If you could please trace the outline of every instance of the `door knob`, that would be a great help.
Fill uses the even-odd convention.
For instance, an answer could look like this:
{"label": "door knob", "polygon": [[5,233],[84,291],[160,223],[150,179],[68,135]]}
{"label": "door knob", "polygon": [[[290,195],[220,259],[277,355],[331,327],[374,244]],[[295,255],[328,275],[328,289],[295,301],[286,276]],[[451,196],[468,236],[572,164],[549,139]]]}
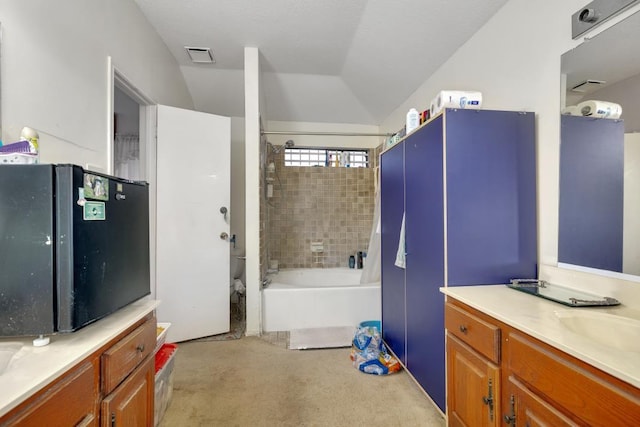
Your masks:
{"label": "door knob", "polygon": [[220,239],[225,240],[227,240],[229,237],[228,233],[224,232],[223,231],[220,235]]}

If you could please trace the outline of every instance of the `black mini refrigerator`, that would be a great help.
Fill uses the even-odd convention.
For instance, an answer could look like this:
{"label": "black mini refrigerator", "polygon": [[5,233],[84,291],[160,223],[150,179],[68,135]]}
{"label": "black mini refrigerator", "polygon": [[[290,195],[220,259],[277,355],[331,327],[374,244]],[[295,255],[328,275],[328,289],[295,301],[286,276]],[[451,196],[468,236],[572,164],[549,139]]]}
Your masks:
{"label": "black mini refrigerator", "polygon": [[149,206],[148,183],[134,182],[84,170],[80,166],[36,164],[32,165],[0,165],[0,336],[20,336],[72,332],[110,314],[150,293],[149,240]]}

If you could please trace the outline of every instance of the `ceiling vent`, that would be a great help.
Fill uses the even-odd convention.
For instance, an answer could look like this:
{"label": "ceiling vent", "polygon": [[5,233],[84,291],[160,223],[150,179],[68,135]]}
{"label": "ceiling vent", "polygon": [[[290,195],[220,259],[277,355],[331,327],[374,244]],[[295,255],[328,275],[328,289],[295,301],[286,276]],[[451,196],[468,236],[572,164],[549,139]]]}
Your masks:
{"label": "ceiling vent", "polygon": [[185,48],[190,58],[193,63],[201,63],[205,64],[207,63],[211,64],[216,62],[210,49],[210,48],[193,47],[189,47],[185,46]]}
{"label": "ceiling vent", "polygon": [[571,89],[571,91],[581,93],[589,93],[594,91],[600,88],[606,82],[599,80],[587,80],[578,84]]}

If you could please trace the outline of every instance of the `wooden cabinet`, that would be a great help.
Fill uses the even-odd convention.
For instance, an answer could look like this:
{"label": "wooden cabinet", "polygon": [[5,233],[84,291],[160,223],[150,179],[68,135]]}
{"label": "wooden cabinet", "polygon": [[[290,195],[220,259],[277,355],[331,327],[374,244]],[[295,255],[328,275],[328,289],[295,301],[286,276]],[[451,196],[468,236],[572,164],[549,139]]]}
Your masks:
{"label": "wooden cabinet", "polygon": [[135,427],[154,426],[154,398],[155,360],[153,355],[156,339],[156,317],[151,314],[141,320],[114,339],[110,341],[0,419],[0,427],[17,426],[109,426]]}
{"label": "wooden cabinet", "polygon": [[151,356],[139,367],[112,393],[103,400],[101,406],[101,424],[103,427],[152,426],[154,422],[153,399],[154,401],[154,360]]}
{"label": "wooden cabinet", "polygon": [[[549,405],[564,413],[579,425],[602,426],[606,427],[640,425],[640,391],[605,373],[513,328],[508,334],[505,349],[505,366],[509,377],[523,384],[534,394]],[[521,412],[516,403],[516,416]]]}
{"label": "wooden cabinet", "polygon": [[447,332],[447,364],[450,374],[447,383],[448,392],[447,401],[447,407],[449,411],[449,422],[451,426],[466,426],[470,427],[495,426],[500,425],[500,368],[481,356],[471,348]]}
{"label": "wooden cabinet", "polygon": [[505,404],[504,415],[503,417],[505,424],[517,425],[523,425],[531,427],[566,427],[579,425],[568,418],[512,376],[509,376],[505,388],[504,396],[509,400]]}
{"label": "wooden cabinet", "polygon": [[[489,378],[494,382],[494,398],[497,422],[503,425],[533,426],[625,426],[640,425],[640,390],[582,361],[458,301],[449,297],[445,307],[447,334],[447,375],[448,393],[447,406],[448,422],[449,426],[470,425],[489,425],[483,412]],[[497,342],[493,340],[495,329],[502,338]],[[494,364],[490,359],[495,353],[498,363]],[[497,378],[490,376],[498,370]]]}
{"label": "wooden cabinet", "polygon": [[154,388],[155,368],[153,354],[156,342],[156,322],[154,317],[142,324],[124,337],[102,354],[102,374],[101,378],[102,390],[105,396],[101,405],[101,423],[102,427],[135,426],[152,426],[154,422]]}
{"label": "wooden cabinet", "polygon": [[[444,113],[416,130],[399,143],[382,154],[380,161],[381,193],[381,241],[382,331],[384,341],[440,409],[444,411],[446,398],[444,315],[443,295],[438,291],[441,286],[456,286],[506,282],[513,277],[535,277],[537,254],[536,245],[535,114],[504,111],[447,109]],[[403,217],[405,236],[405,269],[395,266]]]}
{"label": "wooden cabinet", "polygon": [[448,375],[447,380],[447,405],[450,426],[500,426],[500,400],[501,380],[499,362],[500,350],[500,329],[495,325],[487,322],[447,302],[445,309],[446,342]]}
{"label": "wooden cabinet", "polygon": [[103,353],[101,357],[102,361],[102,370],[101,377],[103,394],[108,395],[119,384],[144,360],[152,354],[155,348],[157,334],[155,320],[149,320],[132,331]]}
{"label": "wooden cabinet", "polygon": [[500,328],[494,323],[488,322],[459,307],[449,303],[445,303],[445,327],[449,333],[458,337],[486,358],[496,363],[500,363]]}
{"label": "wooden cabinet", "polygon": [[98,378],[98,359],[94,358],[85,361],[73,368],[44,390],[39,393],[33,402],[20,408],[0,421],[1,426],[49,426],[53,427],[84,426],[97,426],[99,418],[97,403],[99,399]]}

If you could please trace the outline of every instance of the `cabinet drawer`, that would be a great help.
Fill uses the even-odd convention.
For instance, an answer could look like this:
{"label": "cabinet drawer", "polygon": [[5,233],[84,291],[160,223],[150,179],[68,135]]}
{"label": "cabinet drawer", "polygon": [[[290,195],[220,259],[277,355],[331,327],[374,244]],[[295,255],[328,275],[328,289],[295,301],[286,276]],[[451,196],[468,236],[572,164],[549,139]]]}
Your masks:
{"label": "cabinet drawer", "polygon": [[152,317],[102,354],[102,388],[104,395],[108,394],[112,391],[148,356],[154,351],[156,343],[156,318]]}
{"label": "cabinet drawer", "polygon": [[505,360],[511,373],[524,383],[533,388],[548,401],[570,413],[589,425],[598,426],[623,426],[640,425],[640,395],[638,391],[625,390],[615,385],[615,379],[609,377],[604,373],[592,372],[570,361],[523,335],[509,333]]}
{"label": "cabinet drawer", "polygon": [[460,308],[450,303],[445,303],[445,327],[449,332],[492,361],[496,363],[500,363],[500,327],[485,321],[463,309]]}
{"label": "cabinet drawer", "polygon": [[39,396],[35,404],[29,404],[14,417],[0,421],[1,426],[58,426],[62,427],[71,426],[97,426],[98,420],[98,396],[97,359],[93,359],[95,363],[87,361],[70,371],[58,382],[43,391]]}

